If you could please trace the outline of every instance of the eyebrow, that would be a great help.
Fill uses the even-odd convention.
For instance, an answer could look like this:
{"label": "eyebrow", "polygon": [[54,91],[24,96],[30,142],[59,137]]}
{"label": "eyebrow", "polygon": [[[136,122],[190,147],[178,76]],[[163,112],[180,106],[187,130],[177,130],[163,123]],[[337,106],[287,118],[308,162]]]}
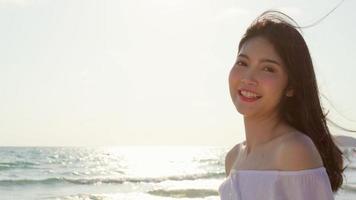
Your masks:
{"label": "eyebrow", "polygon": [[[272,59],[264,58],[259,61],[261,62],[267,62],[275,64],[280,66],[282,65],[278,62]],[[239,54],[238,57],[244,57],[248,59],[250,58],[246,55],[244,54]]]}

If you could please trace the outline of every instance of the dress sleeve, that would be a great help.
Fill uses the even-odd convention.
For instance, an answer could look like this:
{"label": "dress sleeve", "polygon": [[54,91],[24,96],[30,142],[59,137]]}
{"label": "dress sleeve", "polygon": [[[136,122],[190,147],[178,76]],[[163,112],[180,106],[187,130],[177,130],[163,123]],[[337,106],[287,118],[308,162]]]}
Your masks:
{"label": "dress sleeve", "polygon": [[322,170],[314,171],[310,173],[298,174],[291,174],[285,175],[281,174],[276,182],[275,193],[278,196],[274,199],[293,200],[334,200],[334,198],[329,179],[325,169]]}

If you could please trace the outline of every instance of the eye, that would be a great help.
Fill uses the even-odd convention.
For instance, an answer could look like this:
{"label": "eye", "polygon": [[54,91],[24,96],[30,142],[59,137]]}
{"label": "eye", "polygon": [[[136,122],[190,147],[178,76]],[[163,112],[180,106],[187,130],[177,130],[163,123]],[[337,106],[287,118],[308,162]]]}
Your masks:
{"label": "eye", "polygon": [[238,60],[236,63],[237,66],[247,66],[247,64],[245,62],[241,61]]}
{"label": "eye", "polygon": [[271,67],[265,66],[267,67],[263,67],[263,71],[270,72],[272,73],[276,71]]}

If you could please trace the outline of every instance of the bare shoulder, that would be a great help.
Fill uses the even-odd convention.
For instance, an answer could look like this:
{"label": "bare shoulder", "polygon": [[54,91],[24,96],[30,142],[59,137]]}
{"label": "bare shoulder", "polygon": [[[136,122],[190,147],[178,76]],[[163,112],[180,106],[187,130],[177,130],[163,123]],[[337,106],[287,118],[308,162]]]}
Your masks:
{"label": "bare shoulder", "polygon": [[238,154],[241,144],[242,143],[240,143],[236,144],[232,149],[230,149],[226,155],[225,160],[225,170],[226,176],[228,176],[232,167],[233,163],[234,163],[236,158],[237,158]]}
{"label": "bare shoulder", "polygon": [[280,144],[277,151],[277,168],[280,170],[291,171],[296,170],[300,170],[316,168],[323,166],[323,162],[319,153],[316,147],[310,137],[300,132],[297,132],[283,139]]}

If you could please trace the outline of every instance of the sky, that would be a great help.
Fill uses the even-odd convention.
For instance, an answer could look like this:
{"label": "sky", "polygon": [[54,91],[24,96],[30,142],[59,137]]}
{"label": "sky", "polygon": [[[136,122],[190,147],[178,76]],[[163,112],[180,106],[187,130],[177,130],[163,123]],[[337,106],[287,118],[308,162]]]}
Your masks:
{"label": "sky", "polygon": [[[92,146],[115,145],[209,145],[230,146],[245,139],[242,115],[237,112],[230,98],[228,86],[228,74],[236,58],[238,42],[248,25],[262,12],[269,9],[277,9],[291,16],[302,26],[308,25],[318,20],[338,4],[339,0],[322,1],[294,0],[253,0],[247,1],[233,0],[50,0],[0,0],[0,139],[0,146]],[[355,86],[356,82],[356,29],[354,25],[356,0],[345,0],[342,5],[316,26],[303,30],[303,35],[311,51],[320,90],[328,100],[322,99],[324,108],[329,111],[329,118],[348,128],[356,128]],[[356,135],[343,132],[332,128],[334,135]]]}

